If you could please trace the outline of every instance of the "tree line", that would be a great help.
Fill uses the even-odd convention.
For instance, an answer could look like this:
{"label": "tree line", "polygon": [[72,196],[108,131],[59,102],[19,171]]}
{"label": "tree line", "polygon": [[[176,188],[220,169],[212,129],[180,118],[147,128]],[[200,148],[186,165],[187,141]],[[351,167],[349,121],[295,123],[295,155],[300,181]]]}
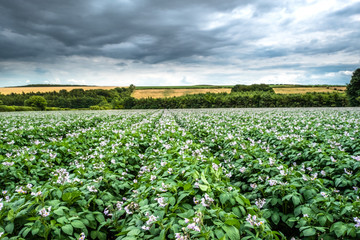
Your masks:
{"label": "tree line", "polygon": [[[0,95],[0,105],[10,106],[15,107],[15,111],[20,106],[26,106],[37,109],[42,110],[46,108],[50,110],[52,109],[57,110],[58,108],[65,109],[85,109],[96,105],[100,109],[124,108],[123,103],[124,99],[130,97],[136,87],[132,85],[127,88],[115,88],[110,90],[100,89],[93,89],[89,90],[79,89],[73,89],[69,91],[65,90],[46,92],[36,92],[16,94],[14,93],[7,95]],[[20,110],[27,110],[25,107]]]}
{"label": "tree line", "polygon": [[270,107],[344,107],[349,105],[348,100],[345,94],[333,93],[318,93],[296,94],[279,94],[255,91],[257,92],[225,93],[212,93],[189,95],[179,97],[165,98],[160,98],[156,99],[152,98],[140,99],[127,99],[125,104],[126,108],[141,109],[172,108],[247,108]]}
{"label": "tree line", "polygon": [[80,89],[74,89],[70,91],[64,90],[48,92],[26,93],[18,94],[0,95],[0,111],[50,110],[71,109],[135,109],[178,108],[219,108],[262,107],[335,107],[360,106],[360,68],[354,71],[351,81],[347,86],[346,94],[338,93],[318,93],[296,94],[275,94],[273,90],[270,86],[265,84],[241,85],[235,85],[230,93],[211,93],[190,95],[168,98],[148,98],[136,99],[130,96],[135,89],[134,84],[127,88],[117,88],[109,90],[99,89],[86,90]]}
{"label": "tree line", "polygon": [[318,93],[296,94],[277,94],[269,92],[263,92],[259,91],[249,92],[219,93],[212,93],[189,95],[179,97],[163,98],[146,98],[138,99],[131,97],[129,93],[124,93],[120,98],[116,93],[113,97],[114,91],[110,90],[103,90],[111,92],[104,96],[105,94],[94,96],[89,96],[83,92],[77,90],[78,95],[63,92],[57,95],[44,93],[41,97],[47,102],[45,103],[38,99],[39,95],[24,94],[13,94],[1,97],[2,102],[7,105],[22,106],[20,110],[32,110],[30,109],[24,109],[24,101],[28,107],[31,107],[41,110],[45,109],[52,110],[57,110],[57,108],[68,109],[79,109],[83,108],[90,109],[130,109],[185,108],[236,108],[243,107],[247,108],[252,107],[342,107],[349,106],[348,98],[345,94],[337,93]]}

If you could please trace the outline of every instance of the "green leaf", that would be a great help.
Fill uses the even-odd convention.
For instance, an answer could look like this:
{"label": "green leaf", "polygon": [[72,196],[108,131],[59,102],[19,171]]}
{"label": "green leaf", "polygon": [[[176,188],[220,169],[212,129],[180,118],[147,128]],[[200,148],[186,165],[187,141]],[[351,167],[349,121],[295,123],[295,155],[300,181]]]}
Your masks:
{"label": "green leaf", "polygon": [[273,206],[277,204],[278,200],[276,197],[273,197],[270,202],[272,206]]}
{"label": "green leaf", "polygon": [[90,221],[94,221],[95,219],[93,215],[93,214],[90,213],[85,216],[87,220],[88,219]]}
{"label": "green leaf", "polygon": [[5,227],[5,231],[11,234],[13,232],[14,228],[14,223],[12,222],[10,223]]}
{"label": "green leaf", "polygon": [[95,199],[95,203],[100,206],[104,205],[104,202],[100,199]]}
{"label": "green leaf", "polygon": [[239,231],[236,227],[232,226],[223,225],[225,226],[222,227],[226,234],[225,235],[231,240],[237,240],[241,239],[240,236]]}
{"label": "green leaf", "polygon": [[273,212],[273,214],[271,216],[272,221],[277,225],[279,223],[280,219],[280,217],[278,213],[277,212]]}
{"label": "green leaf", "polygon": [[31,232],[33,234],[31,235],[36,235],[40,230],[40,228],[36,227],[37,228],[33,228]]}
{"label": "green leaf", "polygon": [[15,218],[15,214],[13,209],[10,209],[8,213],[7,217],[9,221],[13,220]]}
{"label": "green leaf", "polygon": [[204,183],[208,185],[209,185],[208,181],[206,179],[204,172],[202,172],[201,175],[201,179],[203,182]]}
{"label": "green leaf", "polygon": [[345,225],[341,223],[335,227],[334,230],[335,233],[337,237],[340,237],[344,235],[347,229]]}
{"label": "green leaf", "polygon": [[122,239],[125,240],[136,240],[139,239],[133,236],[128,236]]}
{"label": "green leaf", "polygon": [[70,202],[71,198],[71,192],[66,192],[68,193],[64,193],[62,196],[62,200],[66,202]]}
{"label": "green leaf", "polygon": [[56,192],[57,197],[60,199],[62,195],[62,192],[59,188]]}
{"label": "green leaf", "polygon": [[239,229],[241,225],[240,222],[236,219],[227,219],[226,221],[225,219],[225,224],[232,226],[239,227]]}
{"label": "green leaf", "polygon": [[168,201],[170,205],[173,205],[171,206],[175,205],[176,201],[177,200],[173,197],[170,197]]}
{"label": "green leaf", "polygon": [[96,239],[97,235],[97,231],[91,231],[90,235],[91,237],[91,239]]}
{"label": "green leaf", "polygon": [[100,223],[104,222],[105,220],[104,216],[101,214],[99,214],[95,216],[96,220]]}
{"label": "green leaf", "polygon": [[107,236],[106,233],[99,231],[97,233],[97,237],[101,240],[106,240]]}
{"label": "green leaf", "polygon": [[141,231],[138,229],[133,229],[126,234],[129,236],[137,236]]}
{"label": "green leaf", "polygon": [[299,197],[297,196],[292,196],[292,200],[294,205],[295,206],[299,205],[301,201]]}
{"label": "green leaf", "polygon": [[216,237],[219,239],[220,239],[224,236],[224,232],[222,230],[218,229],[216,229],[215,232]]}
{"label": "green leaf", "polygon": [[225,193],[222,193],[220,196],[220,201],[223,205],[227,200],[229,200],[230,197],[229,194]]}
{"label": "green leaf", "polygon": [[301,214],[302,210],[302,206],[299,206],[295,208],[294,211],[294,215],[297,216]]}
{"label": "green leaf", "polygon": [[334,221],[333,216],[331,214],[327,214],[326,216],[329,221],[332,222]]}
{"label": "green leaf", "polygon": [[57,209],[53,212],[57,215],[62,216],[64,215],[63,209],[61,208]]}
{"label": "green leaf", "polygon": [[66,222],[69,222],[67,218],[65,217],[60,217],[56,219],[57,222],[63,224]]}
{"label": "green leaf", "polygon": [[179,204],[181,201],[182,200],[190,194],[188,193],[181,193],[179,197],[178,198],[177,203]]}
{"label": "green leaf", "polygon": [[263,217],[267,219],[268,218],[270,218],[272,214],[271,210],[267,209],[266,209],[264,210],[263,211]]}
{"label": "green leaf", "polygon": [[139,206],[142,207],[148,205],[148,200],[146,199],[144,200],[143,200],[139,202]]}
{"label": "green leaf", "polygon": [[25,230],[24,231],[22,234],[23,237],[26,237],[31,230],[31,228],[28,228]]}
{"label": "green leaf", "polygon": [[195,214],[193,209],[189,209],[189,210],[183,213],[176,214],[179,216],[183,218],[191,218]]}
{"label": "green leaf", "polygon": [[236,216],[240,218],[242,215],[242,214],[239,208],[238,207],[234,207],[233,206],[232,211]]}
{"label": "green leaf", "polygon": [[74,228],[78,228],[83,229],[81,228],[86,228],[86,227],[82,221],[78,220],[75,220],[71,222],[71,224]]}
{"label": "green leaf", "polygon": [[306,207],[304,207],[301,209],[303,214],[308,214],[309,215],[313,213],[314,212],[310,209],[312,208]]}
{"label": "green leaf", "polygon": [[63,232],[69,235],[72,235],[73,233],[73,227],[69,224],[62,226],[61,228]]}
{"label": "green leaf", "polygon": [[199,188],[203,191],[206,192],[208,188],[208,186],[207,185],[199,184]]}
{"label": "green leaf", "polygon": [[326,216],[320,216],[318,219],[319,222],[321,226],[325,226],[327,220]]}
{"label": "green leaf", "polygon": [[316,230],[313,228],[309,228],[307,229],[302,232],[304,236],[312,236],[316,234]]}
{"label": "green leaf", "polygon": [[192,184],[190,183],[186,183],[183,187],[185,191],[190,190],[192,188]]}

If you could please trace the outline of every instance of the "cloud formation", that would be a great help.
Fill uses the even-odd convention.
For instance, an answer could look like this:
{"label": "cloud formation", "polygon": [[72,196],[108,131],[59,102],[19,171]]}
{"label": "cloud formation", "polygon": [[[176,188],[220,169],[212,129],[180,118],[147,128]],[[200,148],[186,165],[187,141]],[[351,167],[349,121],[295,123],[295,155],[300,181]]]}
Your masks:
{"label": "cloud formation", "polygon": [[342,73],[354,71],[360,64],[360,0],[350,0],[345,2],[340,0],[275,1],[265,0],[229,0],[221,2],[213,0],[186,0],[178,1],[156,0],[81,0],[77,1],[67,0],[60,1],[38,0],[1,0],[0,8],[0,86],[42,82],[71,83],[79,82],[100,85],[148,85],[205,84],[224,84],[269,82],[274,83],[298,83],[343,84],[349,81],[349,75]]}

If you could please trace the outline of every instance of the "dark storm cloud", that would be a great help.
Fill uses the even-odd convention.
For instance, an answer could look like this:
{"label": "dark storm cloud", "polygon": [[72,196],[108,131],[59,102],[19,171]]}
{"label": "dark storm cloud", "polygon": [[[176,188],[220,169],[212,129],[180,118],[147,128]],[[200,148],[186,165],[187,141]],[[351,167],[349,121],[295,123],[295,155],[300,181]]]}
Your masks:
{"label": "dark storm cloud", "polygon": [[[256,71],[252,79],[264,79],[272,68],[275,72],[284,70],[285,75],[293,76],[301,72],[306,76],[353,70],[359,62],[356,57],[360,56],[360,22],[359,18],[360,0],[343,1],[339,0],[328,2],[324,0],[309,1],[235,0],[219,1],[215,0],[85,0],[0,0],[0,71],[26,80],[28,76],[31,81],[50,78],[54,81],[83,81],[83,73],[93,76],[89,68],[95,69],[109,79],[115,78],[119,72],[130,74],[125,76],[132,81],[131,73],[135,75],[142,69],[147,69],[155,72],[160,68],[166,70],[173,64],[183,72],[178,77],[184,84],[202,74],[212,81],[210,76],[217,72],[212,68],[217,68],[219,72],[216,78],[235,79],[238,74],[245,74],[249,71]],[[0,81],[12,82],[14,78],[1,74]],[[151,79],[158,79],[154,72]],[[186,76],[190,71],[194,77]],[[113,76],[106,75],[114,70]]]}
{"label": "dark storm cloud", "polygon": [[[225,26],[211,30],[204,29],[208,22],[212,20],[213,13],[227,13],[240,6],[245,6],[254,1],[227,1],[221,2],[213,0],[193,1],[169,1],[165,0],[147,1],[142,0],[128,1],[73,1],[69,0],[61,1],[37,0],[28,1],[22,0],[2,0],[0,4],[0,52],[0,59],[28,58],[64,55],[105,56],[122,59],[137,59],[147,62],[153,63],[193,56],[207,56],[212,54],[212,49],[233,44],[252,37],[251,31],[243,27],[243,38],[229,36],[228,31],[232,26]],[[257,14],[268,9],[272,6],[265,2],[257,5]],[[231,22],[228,24],[235,24],[239,27],[247,22],[237,23]]]}

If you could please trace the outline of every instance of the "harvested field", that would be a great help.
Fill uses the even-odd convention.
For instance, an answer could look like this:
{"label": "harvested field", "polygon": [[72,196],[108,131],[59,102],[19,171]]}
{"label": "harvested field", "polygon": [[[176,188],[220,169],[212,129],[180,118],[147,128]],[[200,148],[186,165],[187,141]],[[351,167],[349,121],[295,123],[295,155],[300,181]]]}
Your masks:
{"label": "harvested field", "polygon": [[132,96],[138,99],[141,98],[146,98],[150,97],[155,98],[176,97],[177,97],[189,94],[193,94],[208,93],[208,92],[213,93],[220,93],[225,92],[229,93],[231,92],[231,88],[221,88],[217,89],[149,89],[135,90],[135,91]]}
{"label": "harvested field", "polygon": [[4,88],[0,88],[0,93],[5,95],[13,93],[17,94],[35,92],[50,92],[54,91],[59,92],[59,91],[64,89],[68,91],[72,90],[73,89],[82,89],[86,90],[97,89],[105,89],[107,90],[116,88],[116,86],[79,86],[73,87],[69,86],[71,87],[14,87]]}
{"label": "harvested field", "polygon": [[345,92],[346,88],[345,86],[343,87],[306,87],[288,88],[273,88],[276,94],[304,94],[308,92],[335,92],[333,91],[341,92]]}

